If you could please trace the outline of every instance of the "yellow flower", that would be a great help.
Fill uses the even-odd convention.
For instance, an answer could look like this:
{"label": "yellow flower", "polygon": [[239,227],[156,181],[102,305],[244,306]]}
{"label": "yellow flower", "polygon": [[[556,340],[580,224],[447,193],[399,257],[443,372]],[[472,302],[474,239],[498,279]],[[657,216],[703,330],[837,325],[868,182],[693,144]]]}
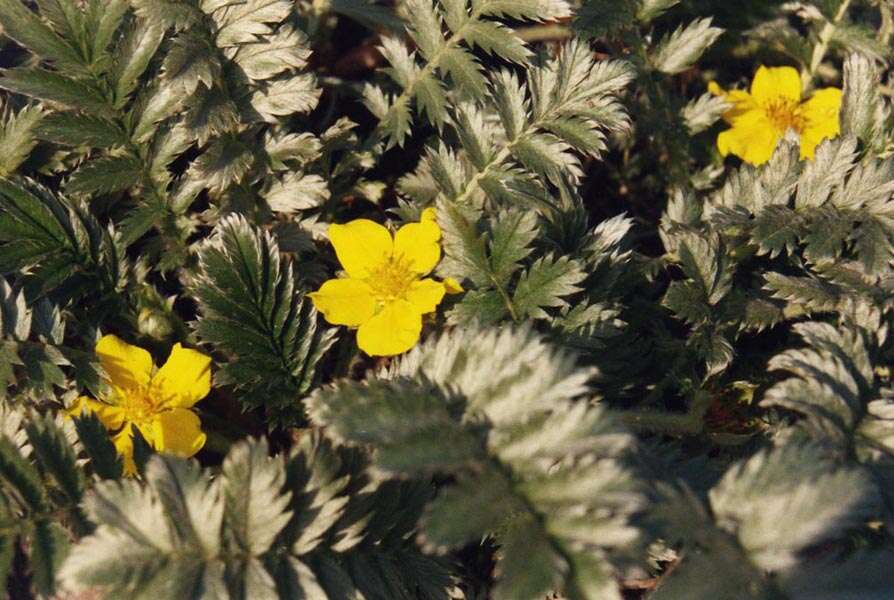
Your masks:
{"label": "yellow flower", "polygon": [[425,209],[420,222],[403,225],[393,237],[384,226],[366,219],[357,219],[344,225],[330,224],[328,234],[347,277],[327,280],[316,292],[309,294],[315,306],[329,323],[358,328],[357,343],[362,350],[372,356],[393,356],[407,351],[418,342],[422,327],[422,315],[435,311],[446,293],[457,293],[463,291],[458,283],[449,279],[442,282],[423,277],[432,271],[441,258],[440,240],[441,231],[435,220],[434,209]]}
{"label": "yellow flower", "polygon": [[801,103],[801,82],[798,72],[790,67],[769,68],[761,66],[754,77],[750,93],[742,90],[723,91],[715,82],[710,82],[709,89],[712,94],[723,97],[733,106],[723,117],[733,127],[721,133],[718,138],[718,148],[723,156],[733,154],[754,165],[763,164],[770,159],[778,143],[788,130],[792,130],[800,136],[800,158],[812,159],[817,145],[824,139],[836,137],[840,132],[839,113],[841,105],[842,91],[836,88],[826,88],[816,91],[809,100]]}
{"label": "yellow flower", "polygon": [[195,350],[184,348],[178,343],[173,348],[167,362],[155,371],[151,355],[144,349],[130,345],[113,335],[106,335],[96,344],[96,352],[107,377],[108,390],[101,401],[82,396],[68,411],[69,416],[76,416],[85,412],[94,413],[106,428],[113,433],[113,442],[124,463],[124,472],[129,475],[137,473],[133,457],[133,426],[137,427],[148,443],[159,452],[167,452],[184,457],[191,457],[203,447],[207,437],[201,430],[200,419],[190,408],[209,393],[211,383],[210,358]]}

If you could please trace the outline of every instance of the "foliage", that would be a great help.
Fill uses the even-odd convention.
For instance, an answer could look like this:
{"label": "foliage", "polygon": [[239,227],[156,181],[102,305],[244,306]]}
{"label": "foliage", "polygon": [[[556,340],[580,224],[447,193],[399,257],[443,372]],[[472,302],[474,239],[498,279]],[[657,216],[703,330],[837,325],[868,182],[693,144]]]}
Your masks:
{"label": "foliage", "polygon": [[[890,597],[894,517],[894,395],[891,328],[894,303],[894,125],[891,106],[894,6],[878,0],[725,3],[695,0],[0,0],[0,577],[10,598],[278,598],[582,600],[871,599]],[[109,415],[69,417],[79,397],[112,398],[93,348],[109,334],[146,349],[160,365],[175,343],[212,357],[213,389],[195,408],[206,442],[193,460],[154,451],[140,433],[133,438],[136,476],[126,476],[111,433],[121,428]],[[820,88],[841,88],[840,134],[817,145],[813,159],[801,161],[798,113],[768,162],[756,168],[720,154],[717,135],[741,115],[714,89],[745,90],[759,66],[796,68],[805,99]],[[400,357],[370,357],[357,348],[349,317],[324,322],[307,295],[328,284],[334,313],[353,297],[370,301],[351,313],[377,318],[411,294],[425,308],[420,344]],[[413,289],[415,256],[332,242],[341,223],[381,222],[371,237],[418,236],[438,285]],[[373,255],[383,268],[349,284],[344,274]],[[120,408],[128,423],[143,419],[138,402]],[[382,335],[402,335],[397,319],[380,326]]]}
{"label": "foliage", "polygon": [[[99,482],[84,503],[85,510],[98,528],[73,548],[59,575],[70,589],[102,589],[108,594],[140,598],[158,595],[164,597],[295,598],[368,596],[402,598],[445,598],[450,579],[438,561],[421,555],[399,534],[413,525],[413,506],[425,489],[366,482],[349,454],[337,450],[311,433],[287,456],[270,457],[264,441],[245,441],[234,446],[221,467],[221,477],[213,480],[196,463],[158,455],[147,464],[144,484],[131,480]],[[398,499],[405,501],[404,514],[370,513],[370,509]],[[422,587],[416,588],[416,572],[404,572],[398,567],[409,562],[429,577]],[[370,560],[380,571],[378,577],[357,578],[355,572],[370,568]]]}
{"label": "foliage", "polygon": [[244,219],[234,215],[220,222],[217,233],[200,251],[201,273],[191,285],[204,316],[196,322],[196,331],[200,338],[234,357],[217,371],[216,382],[223,385],[233,384],[241,394],[242,402],[250,406],[264,406],[273,421],[295,415],[276,416],[278,412],[295,410],[295,401],[315,384],[315,367],[334,341],[334,331],[320,329],[313,306],[296,294],[291,262],[282,264],[277,243],[270,235],[250,226]]}
{"label": "foliage", "polygon": [[[449,474],[453,485],[443,487],[423,518],[423,543],[439,551],[460,546],[492,533],[504,549],[498,567],[500,582],[493,592],[496,598],[538,597],[557,589],[585,598],[619,598],[611,578],[612,566],[603,555],[611,549],[629,548],[637,535],[627,521],[642,501],[640,488],[622,457],[631,451],[635,441],[600,408],[589,408],[581,399],[591,372],[575,368],[570,355],[552,350],[527,329],[484,332],[473,329],[453,332],[412,351],[388,377],[360,383],[348,383],[318,392],[311,400],[311,416],[340,441],[369,444],[375,449],[374,465],[388,474],[414,476]],[[494,375],[484,381],[474,367],[486,357]]]}

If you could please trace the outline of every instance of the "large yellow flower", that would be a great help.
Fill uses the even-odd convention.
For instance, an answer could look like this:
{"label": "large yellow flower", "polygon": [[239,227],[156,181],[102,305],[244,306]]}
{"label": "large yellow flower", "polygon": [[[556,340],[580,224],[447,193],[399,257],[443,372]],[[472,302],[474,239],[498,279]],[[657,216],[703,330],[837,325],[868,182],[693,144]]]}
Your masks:
{"label": "large yellow flower", "polygon": [[114,445],[123,459],[125,474],[132,475],[136,473],[133,457],[133,426],[137,427],[148,443],[159,452],[166,452],[185,457],[191,457],[202,448],[206,440],[198,417],[190,408],[209,393],[211,383],[210,358],[195,350],[184,348],[178,343],[173,348],[167,361],[161,368],[154,370],[152,357],[146,350],[126,343],[114,335],[106,335],[96,344],[96,352],[106,376],[107,391],[100,401],[82,395],[69,410],[68,414],[75,417],[85,411],[94,413],[113,436]]}
{"label": "large yellow flower", "polygon": [[842,91],[836,88],[826,88],[816,91],[809,100],[801,103],[801,82],[798,72],[790,67],[768,68],[761,65],[754,78],[750,92],[738,90],[724,91],[713,81],[708,88],[714,95],[722,96],[733,106],[723,117],[733,127],[721,133],[718,138],[718,148],[723,156],[733,154],[754,165],[763,164],[770,159],[779,141],[791,129],[800,136],[800,158],[812,159],[817,145],[824,139],[836,137],[840,132],[839,113],[841,105]]}
{"label": "large yellow flower", "polygon": [[425,209],[420,222],[403,225],[393,237],[384,226],[367,219],[358,219],[343,225],[329,225],[328,234],[347,277],[328,280],[315,292],[309,294],[315,306],[329,323],[358,328],[357,343],[362,350],[372,356],[393,356],[407,351],[418,342],[422,327],[422,315],[435,311],[447,292],[461,291],[457,283],[449,279],[443,282],[423,277],[434,269],[441,257],[440,241],[441,231],[435,220],[435,210]]}

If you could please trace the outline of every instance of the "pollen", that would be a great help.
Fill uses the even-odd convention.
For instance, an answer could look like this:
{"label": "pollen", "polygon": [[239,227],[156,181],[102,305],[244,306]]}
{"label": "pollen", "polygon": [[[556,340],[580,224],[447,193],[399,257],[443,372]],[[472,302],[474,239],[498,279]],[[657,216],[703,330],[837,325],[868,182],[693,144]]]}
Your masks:
{"label": "pollen", "polygon": [[410,262],[401,256],[391,256],[372,271],[368,281],[378,302],[383,303],[392,302],[405,297],[412,283],[418,279],[418,275],[412,271]]}
{"label": "pollen", "polygon": [[804,128],[805,122],[800,110],[800,104],[785,98],[778,98],[769,102],[764,105],[764,110],[768,119],[773,125],[776,130],[784,133],[791,129],[800,135]]}
{"label": "pollen", "polygon": [[118,393],[116,400],[123,412],[126,420],[138,425],[139,426],[146,426],[151,422],[158,410],[155,400],[146,388],[139,388],[139,389],[123,391]]}

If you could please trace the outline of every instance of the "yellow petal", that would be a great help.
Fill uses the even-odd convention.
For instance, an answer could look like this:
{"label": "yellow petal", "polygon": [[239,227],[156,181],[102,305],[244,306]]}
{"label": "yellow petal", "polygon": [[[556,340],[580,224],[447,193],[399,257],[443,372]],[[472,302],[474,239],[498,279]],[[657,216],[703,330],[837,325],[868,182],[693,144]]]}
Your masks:
{"label": "yellow petal", "polygon": [[115,431],[121,428],[124,423],[124,411],[117,406],[110,405],[85,396],[80,396],[75,403],[65,411],[66,417],[77,417],[85,414],[95,414],[104,427],[111,431]]}
{"label": "yellow petal", "polygon": [[417,274],[426,274],[432,271],[441,258],[441,249],[439,243],[441,236],[441,230],[435,221],[423,214],[423,220],[417,223],[410,223],[403,226],[396,233],[394,243],[394,256],[409,261],[410,269]]}
{"label": "yellow petal", "polygon": [[791,67],[769,67],[760,66],[754,78],[751,88],[751,94],[756,102],[762,105],[782,99],[794,102],[800,102],[801,96],[801,81],[798,71]]}
{"label": "yellow petal", "polygon": [[385,306],[382,311],[360,326],[357,337],[358,347],[371,356],[392,356],[405,352],[414,346],[418,341],[421,333],[422,323],[421,313],[413,304],[404,300],[398,300]]}
{"label": "yellow petal", "polygon": [[387,229],[379,224],[367,219],[358,219],[343,225],[333,224],[328,227],[328,235],[343,268],[351,278],[364,279],[384,261],[391,257],[393,248],[393,243],[391,235]]}
{"label": "yellow petal", "polygon": [[747,118],[751,112],[762,110],[749,93],[739,90],[733,90],[726,95],[725,100],[733,106],[723,114],[723,119],[730,124],[735,124],[740,118]]}
{"label": "yellow petal", "polygon": [[437,225],[436,214],[436,210],[431,207],[422,210],[420,221],[424,223],[429,222]]}
{"label": "yellow petal", "polygon": [[768,120],[762,117],[757,112],[747,119],[741,119],[730,129],[718,134],[718,149],[723,156],[733,154],[753,165],[759,165],[765,163],[771,158],[780,139],[781,135]]}
{"label": "yellow petal", "polygon": [[174,346],[168,359],[151,380],[151,392],[156,400],[157,405],[164,406],[189,408],[208,394],[211,386],[211,358],[201,352],[183,347],[178,342]]}
{"label": "yellow petal", "polygon": [[318,291],[308,294],[317,310],[322,313],[325,319],[330,323],[339,325],[358,326],[372,317],[376,306],[376,302],[369,284],[360,280],[348,278],[344,279],[332,279],[325,282]]}
{"label": "yellow petal", "polygon": [[722,89],[715,81],[709,83],[708,89],[711,94],[721,97],[732,106],[723,115],[724,120],[732,124],[740,117],[753,110],[760,110],[753,98],[748,92],[737,90],[732,90],[728,92]]}
{"label": "yellow petal", "polygon": [[196,454],[204,445],[206,441],[206,436],[201,430],[201,423],[199,418],[193,411],[183,408],[176,408],[169,411],[163,411],[155,415],[150,431],[146,432],[145,437],[157,451],[170,453],[183,457],[190,457]]}
{"label": "yellow petal", "polygon": [[801,114],[804,119],[805,124],[801,134],[801,158],[813,159],[816,147],[822,140],[836,138],[840,132],[840,120],[839,116],[842,100],[842,90],[835,88],[826,88],[817,91],[810,99],[801,106]]}
{"label": "yellow petal", "polygon": [[125,476],[135,476],[137,472],[136,466],[133,457],[133,440],[132,425],[128,423],[119,433],[112,437],[112,441],[119,456],[121,456],[123,465],[123,472]]}
{"label": "yellow petal", "polygon": [[463,293],[465,291],[461,284],[455,279],[451,277],[446,277],[443,281],[446,293],[451,295]]}
{"label": "yellow petal", "polygon": [[151,355],[144,349],[128,344],[114,335],[106,335],[101,338],[97,344],[95,350],[101,365],[107,374],[112,385],[121,389],[130,390],[145,386],[151,378],[153,364]]}
{"label": "yellow petal", "polygon": [[418,309],[420,313],[425,314],[435,311],[446,293],[445,284],[431,279],[423,279],[412,283],[409,288],[406,299]]}

